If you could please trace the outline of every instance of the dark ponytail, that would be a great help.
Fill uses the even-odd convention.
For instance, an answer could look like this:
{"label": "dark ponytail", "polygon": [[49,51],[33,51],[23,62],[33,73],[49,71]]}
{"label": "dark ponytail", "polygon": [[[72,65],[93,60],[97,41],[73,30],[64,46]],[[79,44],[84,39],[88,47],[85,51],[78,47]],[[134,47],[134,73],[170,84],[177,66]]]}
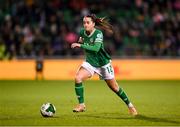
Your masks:
{"label": "dark ponytail", "polygon": [[113,26],[109,23],[107,18],[105,17],[101,18],[97,18],[95,14],[91,14],[84,17],[91,17],[92,21],[95,22],[96,26],[101,29],[106,31],[111,34],[113,33]]}

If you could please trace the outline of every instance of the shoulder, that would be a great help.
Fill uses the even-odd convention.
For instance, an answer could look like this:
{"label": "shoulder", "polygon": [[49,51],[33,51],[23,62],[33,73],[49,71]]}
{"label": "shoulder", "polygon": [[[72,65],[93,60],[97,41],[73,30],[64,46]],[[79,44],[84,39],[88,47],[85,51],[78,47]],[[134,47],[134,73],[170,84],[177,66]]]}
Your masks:
{"label": "shoulder", "polygon": [[103,40],[103,34],[101,30],[97,29],[96,28],[95,34],[96,38],[95,41],[98,42],[102,42]]}
{"label": "shoulder", "polygon": [[95,30],[96,34],[103,34],[101,30],[96,28],[96,32]]}
{"label": "shoulder", "polygon": [[96,33],[96,37],[101,38],[103,37],[103,32],[101,30],[97,29],[96,28],[95,35]]}
{"label": "shoulder", "polygon": [[96,37],[101,38],[103,37],[103,32],[101,30],[97,29],[96,28],[95,35],[96,33]]}

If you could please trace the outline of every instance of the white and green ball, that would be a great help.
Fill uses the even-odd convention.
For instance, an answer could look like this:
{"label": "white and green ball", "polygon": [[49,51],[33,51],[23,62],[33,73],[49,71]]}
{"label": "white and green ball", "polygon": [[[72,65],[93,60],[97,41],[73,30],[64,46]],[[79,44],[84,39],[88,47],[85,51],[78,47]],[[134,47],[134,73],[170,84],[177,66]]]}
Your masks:
{"label": "white and green ball", "polygon": [[41,106],[40,111],[41,115],[44,117],[53,117],[56,111],[56,109],[54,105],[50,103],[45,103]]}

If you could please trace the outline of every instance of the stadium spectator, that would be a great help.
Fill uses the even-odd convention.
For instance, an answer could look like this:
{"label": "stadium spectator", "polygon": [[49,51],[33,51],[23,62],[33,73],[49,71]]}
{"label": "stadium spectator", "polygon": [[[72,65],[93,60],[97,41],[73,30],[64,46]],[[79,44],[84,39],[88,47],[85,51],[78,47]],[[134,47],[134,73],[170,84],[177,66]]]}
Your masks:
{"label": "stadium spectator", "polygon": [[9,0],[0,3],[0,29],[1,37],[5,45],[6,52],[9,54],[9,59],[19,57],[27,58],[32,57],[36,57],[39,46],[40,45],[34,44],[37,34],[35,31],[38,29],[40,35],[45,44],[43,48],[45,57],[61,56],[65,57],[82,55],[84,53],[80,51],[75,53],[70,50],[70,45],[66,38],[68,33],[73,33],[74,38],[78,33],[81,25],[78,21],[85,15],[89,13],[95,13],[99,16],[109,15],[110,21],[115,27],[115,31],[114,35],[104,34],[106,39],[105,46],[110,54],[114,56],[143,57],[149,56],[156,57],[180,57],[179,51],[180,47],[178,40],[179,36],[180,13],[179,0],[168,1],[168,0],[145,1],[141,0],[132,0],[112,1],[106,0],[102,2],[98,0],[93,1],[89,0],[81,0],[77,2],[74,0],[45,0],[41,1],[31,0],[21,0],[17,1]]}

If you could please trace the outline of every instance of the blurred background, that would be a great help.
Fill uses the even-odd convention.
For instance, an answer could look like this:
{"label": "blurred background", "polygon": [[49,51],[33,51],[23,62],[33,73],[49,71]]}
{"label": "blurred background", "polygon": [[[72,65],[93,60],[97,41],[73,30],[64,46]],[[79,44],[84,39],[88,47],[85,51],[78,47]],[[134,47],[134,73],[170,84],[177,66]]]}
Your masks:
{"label": "blurred background", "polygon": [[[72,126],[155,126],[180,126],[180,95],[180,0],[0,0],[0,126]],[[104,32],[104,43],[106,51],[113,57],[112,64],[116,79],[119,85],[126,91],[136,107],[140,115],[135,118],[129,116],[125,105],[120,102],[102,81],[96,81],[100,79],[97,75],[92,77],[92,81],[88,81],[84,83],[85,93],[85,101],[87,101],[88,112],[76,115],[72,113],[72,108],[76,103],[74,88],[74,78],[78,68],[82,63],[84,55],[82,49],[71,49],[70,45],[77,41],[82,24],[83,16],[93,12],[99,17],[107,17],[109,21],[114,27],[114,35]],[[57,108],[57,112],[54,118],[50,119],[42,119],[39,112],[40,106],[46,102],[53,103]]]}
{"label": "blurred background", "polygon": [[40,55],[43,55],[48,58],[71,58],[83,56],[83,51],[80,49],[71,50],[70,44],[77,41],[79,31],[82,26],[82,17],[89,13],[94,13],[99,17],[108,16],[110,23],[114,26],[115,30],[114,35],[109,35],[108,33],[104,33],[104,42],[106,50],[110,53],[111,56],[120,58],[125,57],[142,58],[146,57],[155,58],[178,58],[180,54],[180,0],[149,0],[147,1],[139,0],[69,0],[0,0],[0,60],[7,59],[34,58]]}

